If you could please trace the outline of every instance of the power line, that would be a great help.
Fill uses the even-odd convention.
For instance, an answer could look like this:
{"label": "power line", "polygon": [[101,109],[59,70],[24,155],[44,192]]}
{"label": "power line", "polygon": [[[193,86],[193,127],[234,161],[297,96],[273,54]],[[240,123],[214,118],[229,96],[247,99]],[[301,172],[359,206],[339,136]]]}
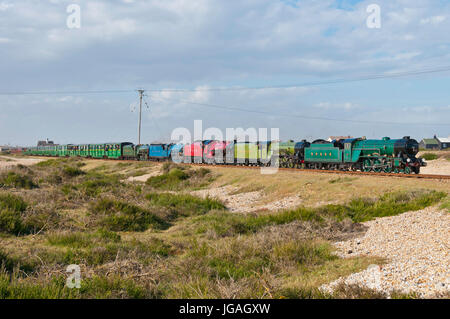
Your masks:
{"label": "power line", "polygon": [[276,89],[285,89],[302,87],[326,85],[343,83],[364,81],[380,79],[394,78],[425,74],[434,73],[438,73],[443,72],[450,71],[450,66],[446,66],[438,68],[430,69],[425,69],[412,71],[382,74],[367,75],[353,78],[346,78],[337,79],[326,81],[306,82],[298,84],[275,85],[271,86],[240,87],[212,88],[183,89],[150,89],[147,91],[154,92],[182,92],[223,91],[238,91],[253,90]]}
{"label": "power line", "polygon": [[67,91],[26,91],[4,92],[0,92],[0,95],[8,96],[23,95],[73,95],[96,94],[106,94],[123,93],[127,93],[134,92],[137,90],[131,89],[127,90],[123,89],[125,90],[94,90],[90,91],[90,90]]}
{"label": "power line", "polygon": [[[425,68],[419,70],[378,74],[367,75],[351,78],[343,78],[324,81],[316,81],[293,84],[277,85],[264,86],[244,87],[205,88],[187,89],[147,89],[144,91],[153,92],[175,92],[193,92],[214,91],[218,92],[223,91],[240,91],[253,90],[276,89],[283,89],[313,86],[327,85],[363,81],[382,79],[405,77],[410,76],[428,74],[445,72],[450,71],[450,66],[441,66],[443,67]],[[135,89],[111,89],[109,90],[89,90],[67,91],[24,91],[0,92],[0,95],[4,96],[27,95],[71,95],[94,94],[110,94],[135,92]]]}
{"label": "power line", "polygon": [[428,126],[450,126],[450,123],[407,123],[397,122],[375,121],[358,120],[344,119],[331,118],[325,117],[307,116],[291,114],[275,113],[265,111],[253,110],[244,109],[239,107],[217,105],[213,104],[177,99],[167,98],[163,98],[161,99],[174,101],[189,104],[197,105],[212,108],[234,111],[252,113],[268,115],[280,117],[298,118],[303,119],[314,120],[318,120],[338,122],[346,122],[364,124],[370,124],[393,125],[405,125]]}

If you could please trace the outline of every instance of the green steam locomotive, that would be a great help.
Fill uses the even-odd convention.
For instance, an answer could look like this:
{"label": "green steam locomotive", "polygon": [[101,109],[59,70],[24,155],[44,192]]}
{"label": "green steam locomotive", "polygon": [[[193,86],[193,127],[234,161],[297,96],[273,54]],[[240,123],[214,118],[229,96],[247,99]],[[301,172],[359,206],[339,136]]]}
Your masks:
{"label": "green steam locomotive", "polygon": [[282,147],[283,143],[280,143],[280,166],[285,167],[290,167],[316,169],[343,170],[359,170],[367,172],[403,173],[407,174],[414,173],[419,174],[421,166],[426,166],[426,162],[421,158],[416,157],[419,149],[419,145],[417,141],[406,136],[401,139],[392,139],[385,137],[380,140],[359,138],[336,140],[330,142],[323,140],[317,140],[311,143],[304,140],[295,144],[294,148],[290,147]]}

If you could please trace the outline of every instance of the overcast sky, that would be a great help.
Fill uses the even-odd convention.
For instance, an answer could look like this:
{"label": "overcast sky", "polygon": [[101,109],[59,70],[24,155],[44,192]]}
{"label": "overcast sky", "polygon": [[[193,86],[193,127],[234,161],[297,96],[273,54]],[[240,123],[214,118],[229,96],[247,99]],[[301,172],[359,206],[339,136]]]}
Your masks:
{"label": "overcast sky", "polygon": [[[160,140],[167,141],[175,127],[192,128],[194,119],[201,119],[205,128],[211,126],[223,129],[227,127],[279,127],[282,139],[312,139],[334,135],[346,135],[374,137],[410,135],[417,139],[435,135],[450,136],[450,71],[403,77],[277,89],[224,91],[204,90],[211,88],[278,86],[345,79],[450,66],[450,1],[416,0],[385,1],[329,0],[118,0],[112,1],[0,0],[0,93],[10,92],[116,90],[131,90],[123,93],[84,94],[0,95],[0,144],[34,145],[38,139],[50,138],[59,143],[80,143],[110,141],[137,141],[138,101],[137,88],[154,89],[200,89],[192,92],[147,92],[146,101],[149,107],[144,105],[142,141],[149,142]],[[381,28],[368,28],[366,8],[374,2],[381,7]],[[67,26],[67,6],[78,3],[81,9],[81,27],[72,29]],[[229,108],[256,112],[241,112]],[[365,121],[360,123],[340,120]],[[388,122],[379,124],[366,122]]]}

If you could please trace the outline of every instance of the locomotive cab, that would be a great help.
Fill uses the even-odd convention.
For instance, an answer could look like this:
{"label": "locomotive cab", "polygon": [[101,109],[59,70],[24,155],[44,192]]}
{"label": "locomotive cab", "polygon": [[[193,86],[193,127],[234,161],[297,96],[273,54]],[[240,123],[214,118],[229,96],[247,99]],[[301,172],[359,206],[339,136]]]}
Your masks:
{"label": "locomotive cab", "polygon": [[305,139],[300,142],[297,142],[294,147],[294,154],[297,158],[298,159],[303,160],[304,158],[304,156],[305,148],[310,146],[310,145],[309,141],[308,143]]}

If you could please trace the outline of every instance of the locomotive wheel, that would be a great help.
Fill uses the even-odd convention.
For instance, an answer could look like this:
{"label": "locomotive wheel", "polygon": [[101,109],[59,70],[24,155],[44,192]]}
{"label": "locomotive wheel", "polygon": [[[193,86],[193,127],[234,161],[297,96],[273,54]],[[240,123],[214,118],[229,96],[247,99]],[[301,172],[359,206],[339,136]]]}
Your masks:
{"label": "locomotive wheel", "polygon": [[380,167],[381,163],[381,161],[379,160],[375,160],[374,162],[374,166],[378,166],[379,167],[375,167],[372,169],[376,172],[380,172],[382,171],[382,167]]}
{"label": "locomotive wheel", "polygon": [[293,160],[292,159],[288,161],[290,162],[288,164],[289,166],[287,167],[291,168],[295,168],[295,164]]}
{"label": "locomotive wheel", "polygon": [[366,172],[370,172],[372,169],[372,164],[371,160],[367,159],[365,159],[363,163],[363,171]]}
{"label": "locomotive wheel", "polygon": [[392,172],[392,168],[388,163],[388,166],[384,168],[383,172],[384,171],[386,173],[391,173]]}
{"label": "locomotive wheel", "polygon": [[408,166],[406,166],[404,170],[404,174],[411,174],[411,168]]}

